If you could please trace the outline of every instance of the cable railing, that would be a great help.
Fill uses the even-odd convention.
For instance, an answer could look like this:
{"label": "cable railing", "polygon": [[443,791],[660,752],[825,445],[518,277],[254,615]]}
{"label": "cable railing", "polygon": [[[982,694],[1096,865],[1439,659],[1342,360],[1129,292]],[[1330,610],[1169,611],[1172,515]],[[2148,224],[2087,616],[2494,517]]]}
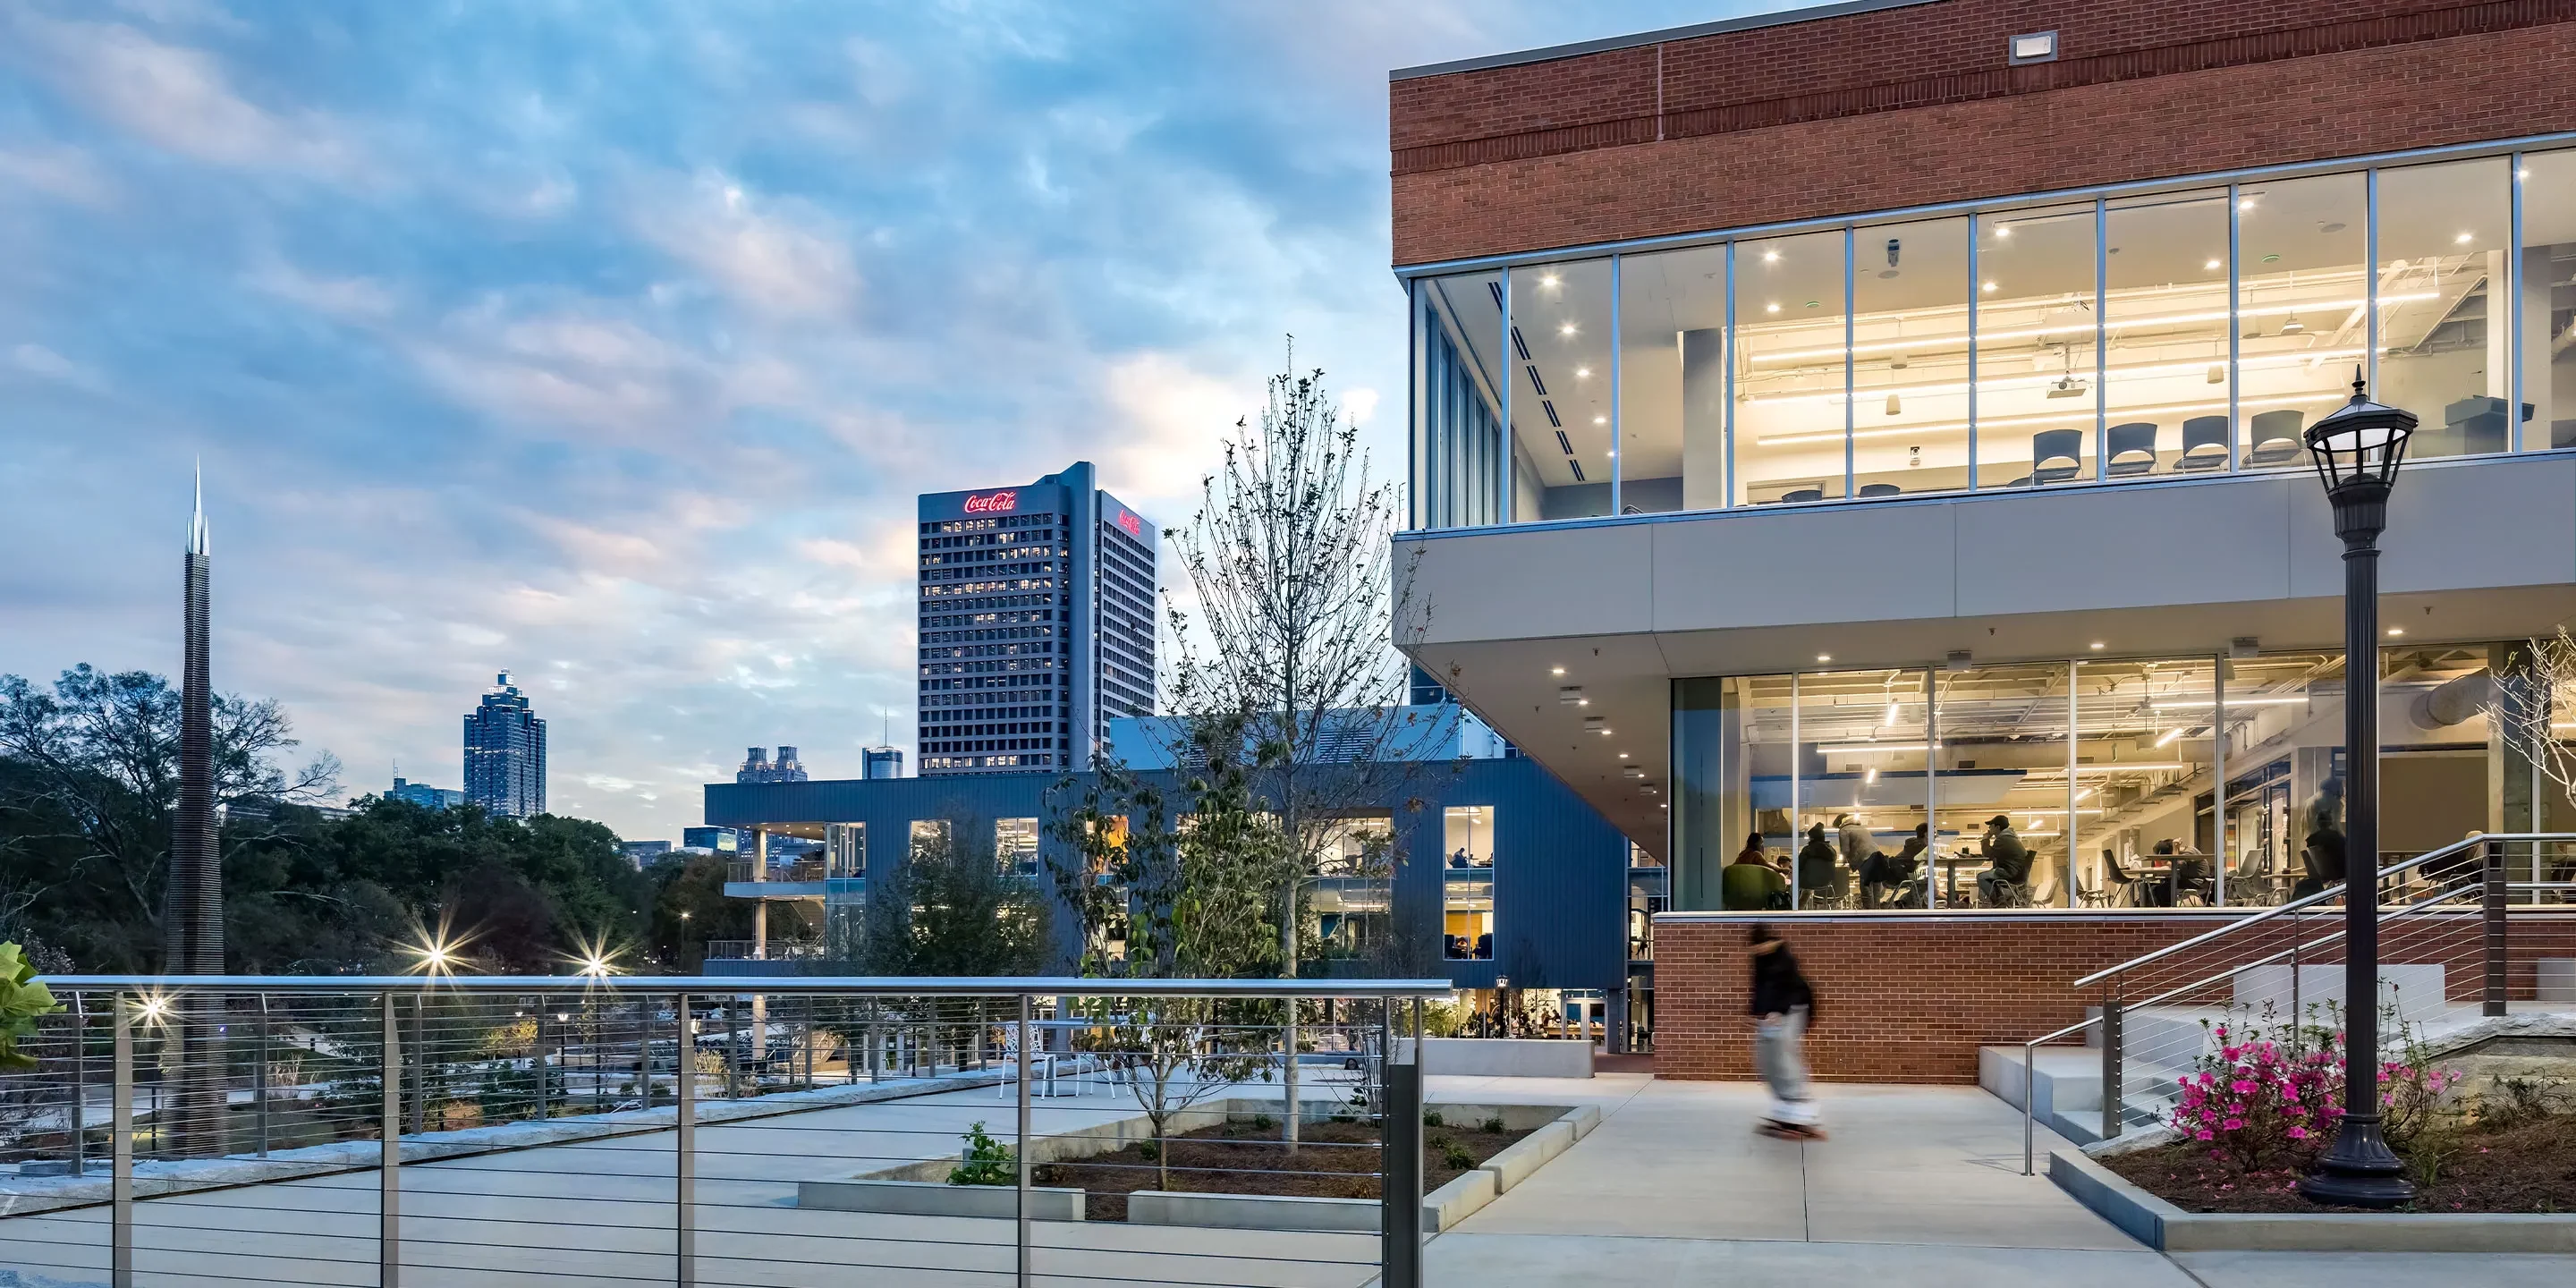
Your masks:
{"label": "cable railing", "polygon": [[1449,994],[1448,981],[516,977],[63,977],[48,982],[65,1007],[22,1044],[38,1067],[0,1078],[0,1282],[107,1285],[380,1283],[768,1285],[829,1275],[994,1285],[1066,1280],[1218,1285],[1420,1285],[1423,1108],[1417,1048],[1422,1000]]}
{"label": "cable railing", "polygon": [[[2238,1032],[2330,1034],[2341,1029],[2345,982],[2343,887],[2337,884],[2078,979],[2077,989],[2098,989],[2099,1005],[2089,1017],[2023,1044],[2024,1173],[2032,1169],[2043,1048],[2081,1034],[2100,1056],[2098,1126],[2070,1116],[2092,1108],[2090,1078],[2050,1078],[2052,1119],[2061,1132],[2086,1139],[2108,1139],[2165,1121],[2180,1094],[2180,1081],[2214,1048],[2220,1023]],[[2480,1022],[2522,1011],[2576,1011],[2576,834],[2519,833],[2473,836],[2380,869],[2377,993],[2382,1053],[2476,1039]]]}

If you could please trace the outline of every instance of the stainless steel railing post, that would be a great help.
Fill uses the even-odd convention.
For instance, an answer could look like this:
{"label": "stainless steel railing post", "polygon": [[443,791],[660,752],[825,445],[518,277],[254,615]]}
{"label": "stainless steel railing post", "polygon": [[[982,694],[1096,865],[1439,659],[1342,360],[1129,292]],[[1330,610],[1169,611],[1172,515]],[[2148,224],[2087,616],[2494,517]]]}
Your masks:
{"label": "stainless steel railing post", "polygon": [[69,1108],[70,1141],[68,1155],[72,1175],[78,1177],[86,1175],[86,995],[76,991],[71,996],[72,1093]]}
{"label": "stainless steel railing post", "polygon": [[270,1093],[268,1078],[270,1055],[271,1027],[267,996],[262,994],[257,997],[258,1009],[256,1056],[253,1072],[255,1140],[257,1157],[268,1158],[270,1150]]}
{"label": "stainless steel railing post", "polygon": [[1302,1113],[1298,1061],[1298,1013],[1296,1000],[1293,996],[1285,1000],[1285,1021],[1283,1027],[1283,1076],[1285,1132],[1284,1139],[1287,1154],[1293,1158],[1297,1153]]}
{"label": "stainless steel railing post", "polygon": [[2124,1131],[2124,1029],[2121,1000],[2117,989],[2106,989],[2102,1008],[2103,1052],[2101,1135],[2105,1141],[2117,1138]]}
{"label": "stainless steel railing post", "polygon": [[1399,1049],[1395,997],[1382,998],[1379,1039],[1379,1110],[1381,1117],[1381,1288],[1421,1288],[1422,1208],[1421,1174],[1424,1101],[1419,1030],[1409,1053]]}
{"label": "stainless steel railing post", "polygon": [[1025,992],[1018,995],[1017,1081],[1015,1246],[1016,1258],[1016,1283],[1025,1288],[1033,1282],[1030,1201],[1032,1173],[1032,1116],[1030,1079],[1033,1041],[1032,996]]}
{"label": "stainless steel railing post", "polygon": [[134,1059],[132,1024],[133,1004],[130,995],[120,992],[113,996],[113,1035],[111,1113],[111,1272],[113,1288],[132,1288],[134,1272],[133,1256],[134,1178]]}
{"label": "stainless steel railing post", "polygon": [[2488,842],[2484,856],[2482,903],[2482,942],[2484,961],[2482,1012],[2485,1016],[2500,1017],[2508,1014],[2508,944],[2506,858],[2502,842]]}
{"label": "stainless steel railing post", "polygon": [[2021,1173],[2027,1177],[2033,1174],[2035,1097],[2035,1053],[2037,1042],[2025,1043],[2025,1055],[2023,1067],[2024,1081],[2022,1091],[2023,1107],[2024,1165]]}
{"label": "stainless steel railing post", "polygon": [[676,1105],[675,1118],[675,1181],[676,1283],[679,1288],[695,1288],[695,1209],[696,1151],[694,1137],[696,1104],[695,1047],[690,1028],[690,996],[681,993],[676,1000],[679,1039],[675,1056]]}
{"label": "stainless steel railing post", "polygon": [[402,1106],[402,1063],[399,1014],[395,994],[388,992],[382,996],[381,1142],[380,1161],[379,1288],[398,1288],[400,1276],[400,1226],[399,1177]]}

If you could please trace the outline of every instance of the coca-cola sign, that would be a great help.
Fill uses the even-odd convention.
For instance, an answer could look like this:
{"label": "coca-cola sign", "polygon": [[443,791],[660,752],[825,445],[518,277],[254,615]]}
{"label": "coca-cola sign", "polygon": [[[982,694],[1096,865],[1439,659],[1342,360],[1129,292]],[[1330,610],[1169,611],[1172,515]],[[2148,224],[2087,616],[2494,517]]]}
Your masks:
{"label": "coca-cola sign", "polygon": [[1016,510],[1017,498],[1016,489],[982,494],[970,494],[964,502],[963,512],[969,514],[1008,513]]}
{"label": "coca-cola sign", "polygon": [[1121,507],[1116,518],[1117,525],[1130,535],[1141,539],[1142,525],[1139,517]]}

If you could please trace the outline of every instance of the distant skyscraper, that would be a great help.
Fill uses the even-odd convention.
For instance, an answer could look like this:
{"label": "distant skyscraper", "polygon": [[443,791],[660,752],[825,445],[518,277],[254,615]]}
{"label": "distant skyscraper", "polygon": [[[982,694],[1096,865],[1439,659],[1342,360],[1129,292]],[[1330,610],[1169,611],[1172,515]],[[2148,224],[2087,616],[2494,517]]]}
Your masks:
{"label": "distant skyscraper", "polygon": [[919,750],[922,775],[1049,768],[1087,769],[1111,719],[1154,714],[1156,705],[1155,631],[1158,541],[1155,526],[1094,485],[1094,466],[1081,462],[1027,486],[919,497]]}
{"label": "distant skyscraper", "polygon": [[863,779],[900,779],[903,775],[904,752],[899,748],[881,745],[863,748]]}
{"label": "distant skyscraper", "polygon": [[712,853],[734,854],[741,849],[738,831],[730,827],[700,826],[683,828],[681,848]]}
{"label": "distant skyscraper", "polygon": [[401,799],[432,810],[444,810],[464,803],[465,793],[459,790],[438,788],[427,784],[411,782],[398,775],[393,778],[393,785],[384,795],[389,799]]}
{"label": "distant skyscraper", "polygon": [[748,747],[745,760],[737,772],[736,783],[807,782],[810,776],[798,760],[798,747],[781,744],[776,760],[767,759],[765,747]]}
{"label": "distant skyscraper", "polygon": [[622,841],[620,847],[623,853],[639,870],[673,851],[673,843],[667,840],[651,840],[647,841]]}
{"label": "distant skyscraper", "polygon": [[534,715],[529,702],[512,683],[509,672],[499,673],[494,686],[484,695],[478,709],[464,716],[465,799],[497,817],[528,817],[546,812],[546,722]]}
{"label": "distant skyscraper", "polygon": [[[183,654],[179,741],[179,781],[164,895],[165,975],[222,975],[225,970],[222,876],[212,761],[210,649],[210,536],[203,512],[200,480],[183,565]],[[172,1070],[176,1104],[163,1111],[164,1133],[180,1157],[215,1157],[225,1153],[223,1002],[200,993],[181,998],[164,1032],[163,1056]]]}

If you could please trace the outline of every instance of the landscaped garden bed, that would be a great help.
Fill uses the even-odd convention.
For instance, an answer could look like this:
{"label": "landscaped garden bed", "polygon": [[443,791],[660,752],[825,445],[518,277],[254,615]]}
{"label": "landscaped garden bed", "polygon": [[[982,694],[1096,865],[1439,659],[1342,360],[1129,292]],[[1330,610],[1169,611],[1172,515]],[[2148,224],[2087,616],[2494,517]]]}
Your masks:
{"label": "landscaped garden bed", "polygon": [[[2460,1212],[2576,1213],[2576,1117],[2558,1113],[2521,1122],[2469,1125],[2420,1133],[2405,1148],[2409,1177],[2419,1188],[2419,1199],[2406,1210],[2431,1213]],[[2298,1167],[2238,1170],[2212,1159],[2205,1144],[2177,1142],[2098,1159],[2104,1166],[2147,1191],[2191,1212],[2292,1213],[2326,1210],[2297,1194]]]}
{"label": "landscaped garden bed", "polygon": [[[1034,1183],[1087,1190],[1086,1220],[1125,1221],[1129,1193],[1156,1190],[1196,1193],[1375,1200],[1379,1198],[1380,1134],[1375,1123],[1355,1121],[1309,1122],[1301,1126],[1299,1148],[1291,1155],[1275,1122],[1259,1118],[1200,1129],[1165,1140],[1169,1159],[1157,1159],[1155,1142],[1142,1142],[1076,1161],[1040,1164],[1032,1170]],[[1434,1121],[1436,1113],[1426,1116],[1422,1173],[1426,1193],[1484,1162],[1532,1132],[1504,1129],[1500,1117],[1477,1122]]]}

